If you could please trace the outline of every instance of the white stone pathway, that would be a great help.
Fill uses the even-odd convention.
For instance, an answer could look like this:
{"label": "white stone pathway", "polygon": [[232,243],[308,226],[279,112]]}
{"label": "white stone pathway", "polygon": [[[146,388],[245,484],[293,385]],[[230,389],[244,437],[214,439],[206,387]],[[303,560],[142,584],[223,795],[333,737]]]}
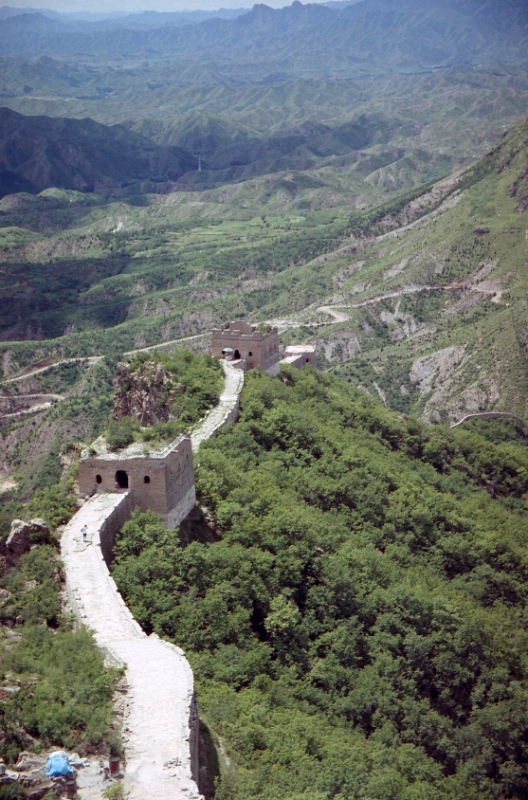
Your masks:
{"label": "white stone pathway", "polygon": [[[61,539],[62,557],[65,565],[68,592],[72,606],[84,625],[93,630],[97,644],[118,663],[126,665],[128,689],[124,731],[126,762],[124,785],[129,800],[179,800],[183,798],[197,798],[199,793],[191,774],[190,717],[193,712],[193,674],[182,650],[152,635],[147,636],[133,618],[117,590],[102,557],[99,532],[111,514],[120,512],[130,499],[128,494],[98,494],[85,503],[66,528]],[[82,526],[88,526],[88,541],[83,543]]]}
{"label": "white stone pathway", "polygon": [[[192,670],[182,650],[162,640],[154,634],[148,637],[133,618],[111,577],[101,551],[101,536],[107,536],[108,527],[117,530],[129,517],[133,502],[130,493],[101,494],[89,499],[65,528],[61,541],[61,552],[65,568],[68,596],[76,617],[93,632],[97,643],[117,665],[125,665],[128,687],[123,736],[126,760],[124,787],[129,800],[177,800],[200,797],[192,774],[197,774],[198,736],[198,721]],[[201,442],[212,436],[227,423],[236,421],[245,373],[222,362],[225,375],[225,387],[218,404],[192,434],[192,451],[197,451]],[[88,529],[87,541],[83,541],[82,528],[86,525]],[[79,796],[83,798],[83,789],[79,789]]]}
{"label": "white stone pathway", "polygon": [[197,452],[201,443],[205,440],[214,437],[219,429],[230,422],[235,422],[238,416],[239,399],[244,383],[244,370],[230,367],[229,362],[223,361],[221,363],[224,370],[225,378],[224,390],[217,405],[207,416],[191,433],[191,439],[193,452]]}

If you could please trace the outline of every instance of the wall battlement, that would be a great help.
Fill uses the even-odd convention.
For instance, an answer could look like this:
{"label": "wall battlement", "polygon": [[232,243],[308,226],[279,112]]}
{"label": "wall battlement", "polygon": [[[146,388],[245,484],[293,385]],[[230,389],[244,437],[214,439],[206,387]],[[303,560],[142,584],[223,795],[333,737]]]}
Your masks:
{"label": "wall battlement", "polygon": [[241,321],[234,321],[219,329],[213,329],[212,334],[212,341],[211,354],[219,358],[231,361],[245,361],[245,369],[252,369],[259,368],[273,375],[277,375],[279,371],[279,353],[278,330],[275,326],[268,331],[259,331],[257,327]]}
{"label": "wall battlement", "polygon": [[191,511],[196,502],[193,460],[190,437],[182,436],[164,449],[152,454],[144,454],[139,451],[137,445],[117,453],[109,453],[103,449],[95,455],[83,454],[79,471],[79,493],[84,496],[105,492],[119,492],[132,491],[135,502],[142,512],[151,508],[162,517],[169,528],[176,527]]}

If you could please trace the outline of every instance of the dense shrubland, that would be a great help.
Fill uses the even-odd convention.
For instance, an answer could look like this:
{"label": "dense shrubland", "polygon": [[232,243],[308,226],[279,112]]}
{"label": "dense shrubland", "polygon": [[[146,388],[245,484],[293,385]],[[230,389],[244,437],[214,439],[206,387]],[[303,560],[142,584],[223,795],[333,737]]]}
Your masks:
{"label": "dense shrubland", "polygon": [[528,793],[528,697],[525,629],[528,454],[522,443],[489,440],[477,432],[427,427],[388,411],[329,375],[291,371],[282,381],[254,373],[247,378],[240,423],[201,448],[198,484],[210,531],[190,542],[176,531],[164,531],[153,514],[138,515],[126,526],[118,546],[114,576],[138,622],[186,648],[200,682],[201,707],[236,766],[223,775],[216,797],[320,800],[331,797],[382,800],[523,798]]}

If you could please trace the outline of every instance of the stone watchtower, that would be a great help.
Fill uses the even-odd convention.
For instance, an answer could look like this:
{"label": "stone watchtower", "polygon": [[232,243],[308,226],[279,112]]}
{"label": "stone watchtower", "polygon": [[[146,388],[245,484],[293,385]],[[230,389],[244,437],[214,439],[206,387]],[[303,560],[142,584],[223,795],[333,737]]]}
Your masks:
{"label": "stone watchtower", "polygon": [[127,448],[116,453],[107,451],[103,438],[94,441],[95,454],[91,456],[87,450],[82,455],[79,472],[79,494],[87,496],[97,493],[131,492],[135,505],[143,511],[153,508],[163,519],[167,528],[176,528],[195,506],[196,499],[192,451],[190,437],[181,436],[165,448],[146,454],[143,446],[136,443]]}
{"label": "stone watchtower", "polygon": [[278,329],[274,327],[262,328],[240,321],[229,323],[220,329],[213,329],[211,355],[236,363],[232,364],[246,370],[259,368],[272,375],[279,375],[279,352]]}

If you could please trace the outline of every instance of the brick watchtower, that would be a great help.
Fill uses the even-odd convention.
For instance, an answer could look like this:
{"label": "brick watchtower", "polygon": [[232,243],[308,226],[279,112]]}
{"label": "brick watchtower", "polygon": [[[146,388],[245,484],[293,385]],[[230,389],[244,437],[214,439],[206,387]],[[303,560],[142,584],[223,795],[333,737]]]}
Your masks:
{"label": "brick watchtower", "polygon": [[279,375],[279,351],[278,328],[268,326],[256,326],[240,321],[229,323],[220,329],[213,329],[211,354],[220,358],[239,363],[235,364],[245,370],[253,369],[259,367],[264,371],[272,375]]}

